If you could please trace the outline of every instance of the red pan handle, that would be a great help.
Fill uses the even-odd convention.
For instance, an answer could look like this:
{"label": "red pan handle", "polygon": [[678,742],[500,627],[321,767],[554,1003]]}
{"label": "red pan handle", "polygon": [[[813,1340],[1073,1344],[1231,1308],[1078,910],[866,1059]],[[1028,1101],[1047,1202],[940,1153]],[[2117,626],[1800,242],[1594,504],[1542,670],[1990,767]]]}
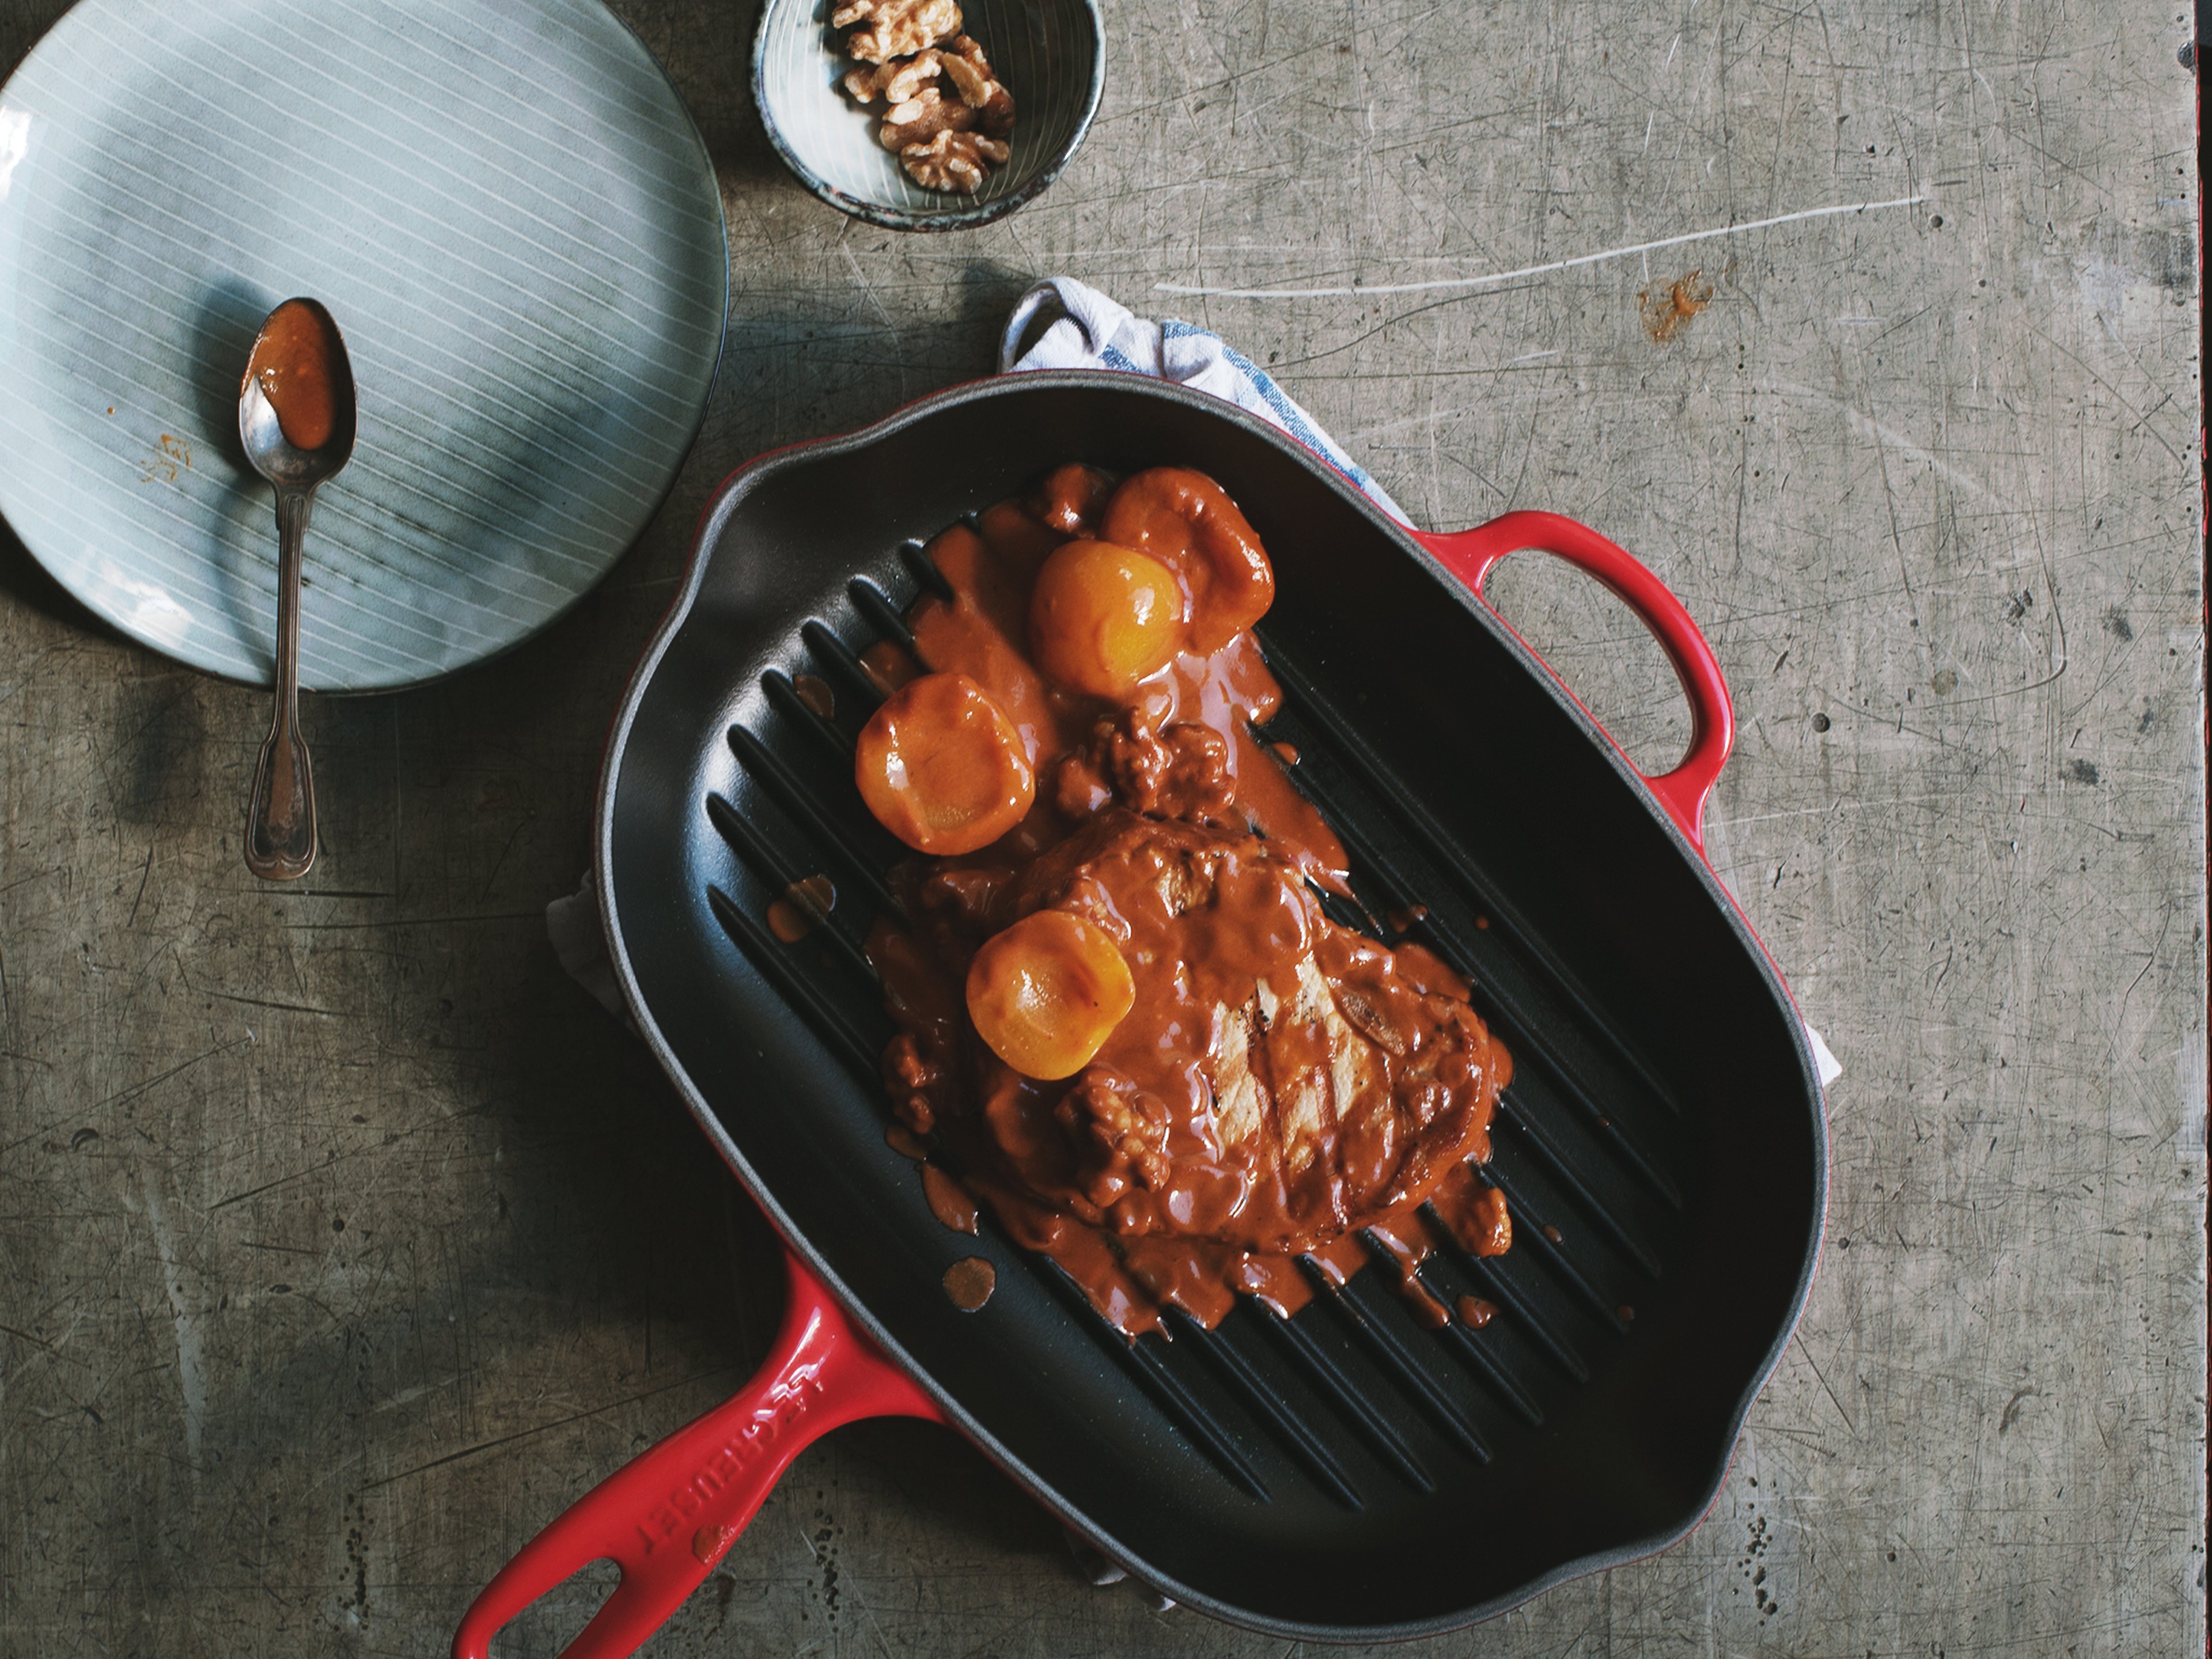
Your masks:
{"label": "red pan handle", "polygon": [[593,1561],[611,1558],[622,1570],[619,1584],[564,1653],[564,1659],[624,1659],[646,1641],[711,1572],[798,1453],[833,1428],[866,1417],[899,1415],[944,1420],[934,1402],[855,1328],[807,1267],[787,1254],[788,1303],[775,1350],[745,1389],[617,1472],[556,1519],[500,1571],[465,1613],[453,1645],[453,1659],[486,1659],[495,1634],[531,1603]]}
{"label": "red pan handle", "polygon": [[1733,746],[1734,724],[1730,696],[1716,656],[1680,601],[1644,566],[1617,544],[1576,520],[1545,512],[1516,511],[1458,532],[1413,532],[1433,556],[1488,605],[1481,588],[1487,574],[1508,554],[1526,550],[1544,551],[1564,560],[1603,583],[1631,608],[1653,633],[1673,663],[1692,709],[1692,733],[1687,754],[1673,770],[1643,781],[1702,855],[1704,806]]}

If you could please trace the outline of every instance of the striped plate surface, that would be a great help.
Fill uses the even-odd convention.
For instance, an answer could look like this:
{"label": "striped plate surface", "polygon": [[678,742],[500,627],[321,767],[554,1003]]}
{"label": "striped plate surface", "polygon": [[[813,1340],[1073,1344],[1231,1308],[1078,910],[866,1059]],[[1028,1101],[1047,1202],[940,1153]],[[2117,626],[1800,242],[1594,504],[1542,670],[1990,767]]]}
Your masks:
{"label": "striped plate surface", "polygon": [[974,196],[932,191],[915,183],[877,139],[883,106],[864,110],[842,91],[842,77],[856,65],[841,52],[844,30],[831,27],[832,0],[767,0],[755,43],[755,90],[765,127],[780,154],[814,193],[851,214],[900,229],[959,228],[998,217],[1031,199],[1056,177],[1087,131],[1103,90],[1102,27],[1095,0],[961,0],[964,29],[981,43],[996,74],[1015,99],[1018,114],[1008,160]]}
{"label": "striped plate surface", "polygon": [[235,408],[240,374],[262,317],[291,295],[321,298],[344,331],[361,393],[355,459],[320,494],[307,544],[301,679],[321,690],[387,689],[433,678],[514,645],[550,623],[608,571],[654,513],[698,428],[720,350],[728,286],[724,224],[712,165],[688,112],[642,44],[594,0],[81,0],[0,90],[0,509],[36,558],[91,608],[155,648],[204,670],[265,684],[272,673],[276,541],[271,494],[239,455]]}

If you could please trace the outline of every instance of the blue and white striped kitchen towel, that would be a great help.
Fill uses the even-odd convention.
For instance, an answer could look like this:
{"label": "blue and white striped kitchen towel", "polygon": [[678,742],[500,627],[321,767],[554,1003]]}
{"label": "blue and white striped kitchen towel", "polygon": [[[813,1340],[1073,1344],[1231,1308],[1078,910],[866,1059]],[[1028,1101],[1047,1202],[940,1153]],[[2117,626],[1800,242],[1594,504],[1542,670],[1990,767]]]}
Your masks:
{"label": "blue and white striped kitchen towel", "polygon": [[1411,523],[1401,508],[1261,368],[1214,334],[1181,321],[1143,319],[1098,291],[1072,278],[1056,277],[1037,283],[1018,301],[1006,325],[1000,352],[1000,373],[1073,368],[1106,368],[1150,375],[1214,395],[1274,425],[1329,461],[1375,503],[1402,523]]}

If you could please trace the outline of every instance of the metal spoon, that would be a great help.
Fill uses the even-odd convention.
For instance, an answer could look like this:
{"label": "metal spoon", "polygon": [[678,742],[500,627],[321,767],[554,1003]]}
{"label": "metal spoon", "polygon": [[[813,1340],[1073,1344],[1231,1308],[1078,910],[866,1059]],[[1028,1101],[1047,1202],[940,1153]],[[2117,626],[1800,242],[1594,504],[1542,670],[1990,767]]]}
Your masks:
{"label": "metal spoon", "polygon": [[[248,462],[275,486],[280,555],[275,708],[270,733],[261,749],[246,819],[244,857],[250,870],[264,879],[295,880],[309,870],[317,851],[316,813],[309,756],[298,721],[298,665],[303,544],[316,489],[341,469],[350,458],[356,434],[356,395],[352,373],[342,336],[319,302],[301,300],[319,315],[331,345],[330,371],[335,417],[328,441],[313,451],[297,449],[286,439],[276,412],[250,365],[241,386],[238,415],[240,440]],[[258,355],[277,313],[273,311],[255,343]]]}

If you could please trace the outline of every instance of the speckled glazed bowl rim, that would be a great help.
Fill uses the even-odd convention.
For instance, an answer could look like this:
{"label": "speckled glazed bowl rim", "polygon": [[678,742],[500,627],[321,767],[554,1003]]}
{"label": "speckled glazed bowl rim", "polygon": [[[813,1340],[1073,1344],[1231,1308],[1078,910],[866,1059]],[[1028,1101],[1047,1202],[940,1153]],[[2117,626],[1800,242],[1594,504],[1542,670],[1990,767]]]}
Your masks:
{"label": "speckled glazed bowl rim", "polygon": [[764,90],[764,62],[770,24],[783,7],[796,3],[813,4],[815,0],[767,0],[755,33],[751,57],[751,87],[754,103],[769,141],[784,163],[809,191],[828,204],[865,222],[894,230],[937,232],[973,228],[994,222],[1026,205],[1055,181],[1086,137],[1103,98],[1105,58],[1104,24],[1097,0],[1081,0],[1081,10],[1088,20],[1094,49],[1091,72],[1079,118],[1064,144],[1019,188],[983,204],[926,213],[884,205],[847,192],[829,183],[805,162],[786,138]]}
{"label": "speckled glazed bowl rim", "polygon": [[[667,67],[629,20],[602,0],[599,9],[624,33],[665,82],[673,105],[684,121],[708,179],[719,226],[720,313],[711,363],[690,415],[683,452],[635,536],[608,558],[603,568],[527,629],[478,654],[412,679],[371,684],[317,686],[312,694],[318,698],[371,696],[418,690],[512,654],[544,635],[574,612],[634,550],[671,500],[702,428],[727,355],[732,282],[727,216],[711,149],[692,110]],[[56,583],[98,622],[131,641],[213,680],[256,690],[268,690],[270,684],[184,655],[144,632],[86,590],[65,565],[46,558],[9,522],[6,530]],[[83,8],[74,3],[46,28],[0,87],[0,100],[50,42]]]}

